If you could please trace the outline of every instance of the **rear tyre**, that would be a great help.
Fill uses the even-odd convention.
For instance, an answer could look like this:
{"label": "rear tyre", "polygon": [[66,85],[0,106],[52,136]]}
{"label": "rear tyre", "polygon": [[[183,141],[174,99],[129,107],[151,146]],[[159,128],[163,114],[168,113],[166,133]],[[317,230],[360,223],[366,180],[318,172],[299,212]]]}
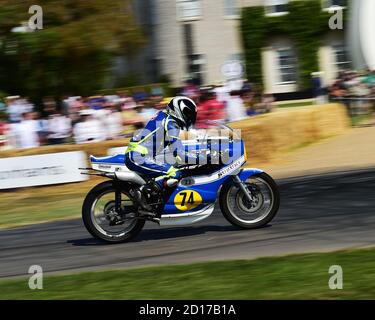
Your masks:
{"label": "rear tyre", "polygon": [[87,195],[84,201],[82,209],[82,217],[85,227],[92,236],[98,239],[111,243],[116,243],[127,242],[135,238],[140,232],[144,226],[145,222],[144,220],[136,219],[138,214],[126,188],[122,190],[122,197],[121,208],[127,214],[122,218],[115,210],[115,193],[116,189],[112,181],[106,181],[93,188]]}
{"label": "rear tyre", "polygon": [[250,203],[246,196],[240,188],[234,184],[228,184],[224,186],[220,194],[220,199],[219,201],[221,210],[225,218],[232,224],[244,229],[254,229],[262,227],[270,223],[277,213],[280,205],[280,197],[278,188],[274,180],[267,173],[261,173],[249,177],[245,183],[252,194],[254,201]]}

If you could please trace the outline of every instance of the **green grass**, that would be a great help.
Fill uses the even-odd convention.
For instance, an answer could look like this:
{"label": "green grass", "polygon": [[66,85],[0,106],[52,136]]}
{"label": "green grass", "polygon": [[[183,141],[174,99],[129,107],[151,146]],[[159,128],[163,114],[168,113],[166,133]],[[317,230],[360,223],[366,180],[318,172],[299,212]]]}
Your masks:
{"label": "green grass", "polygon": [[279,108],[287,108],[298,107],[302,107],[314,105],[314,102],[312,101],[309,101],[305,102],[293,102],[282,104],[277,104],[276,107]]}
{"label": "green grass", "polygon": [[353,126],[357,126],[369,124],[372,124],[373,116],[370,114],[364,114],[360,115],[356,115],[351,118],[352,124]]}
{"label": "green grass", "polygon": [[11,227],[58,220],[76,218],[80,217],[82,204],[85,196],[91,188],[102,180],[94,179],[86,182],[62,185],[19,189],[0,193],[0,228]]}
{"label": "green grass", "polygon": [[[20,279],[0,282],[0,299],[375,299],[375,249],[344,251],[331,253],[309,254],[236,261],[201,263],[197,264],[98,272],[44,277],[44,290],[29,290],[28,285],[28,279]],[[343,269],[343,290],[330,290],[328,286],[329,275],[328,270],[331,265],[340,265]]]}

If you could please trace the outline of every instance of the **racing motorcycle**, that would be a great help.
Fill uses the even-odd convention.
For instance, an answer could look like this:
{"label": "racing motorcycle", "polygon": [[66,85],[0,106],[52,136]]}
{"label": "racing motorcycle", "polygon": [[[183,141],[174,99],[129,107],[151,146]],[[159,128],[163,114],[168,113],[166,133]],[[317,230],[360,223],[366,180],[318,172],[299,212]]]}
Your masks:
{"label": "racing motorcycle", "polygon": [[[110,179],[94,187],[87,195],[83,203],[82,214],[83,221],[86,228],[92,236],[111,243],[128,242],[137,236],[141,231],[147,220],[155,222],[161,226],[185,226],[199,222],[209,217],[214,211],[216,202],[218,202],[223,215],[231,224],[244,229],[253,229],[265,226],[274,218],[278,211],[280,200],[278,188],[274,180],[262,170],[253,168],[243,168],[247,160],[246,148],[243,140],[234,134],[233,130],[227,126],[221,125],[231,134],[222,136],[211,136],[207,134],[202,138],[183,142],[187,152],[207,155],[208,162],[197,164],[175,164],[183,172],[182,177],[177,186],[161,188],[153,178],[131,171],[126,167],[123,154],[105,157],[90,156],[91,168],[82,168],[84,174],[95,175]],[[143,186],[146,190],[147,202],[157,214],[157,218],[148,218],[143,216],[138,212],[141,205],[135,197],[133,191]]]}

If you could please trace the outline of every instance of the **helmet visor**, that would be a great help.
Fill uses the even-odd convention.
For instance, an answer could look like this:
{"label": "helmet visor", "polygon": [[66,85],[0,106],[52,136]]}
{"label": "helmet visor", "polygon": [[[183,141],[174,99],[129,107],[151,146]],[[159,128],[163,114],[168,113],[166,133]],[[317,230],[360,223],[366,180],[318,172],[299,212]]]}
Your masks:
{"label": "helmet visor", "polygon": [[187,129],[188,129],[196,123],[196,119],[197,115],[196,111],[193,111],[193,110],[189,108],[185,108],[183,111],[183,114],[185,121]]}

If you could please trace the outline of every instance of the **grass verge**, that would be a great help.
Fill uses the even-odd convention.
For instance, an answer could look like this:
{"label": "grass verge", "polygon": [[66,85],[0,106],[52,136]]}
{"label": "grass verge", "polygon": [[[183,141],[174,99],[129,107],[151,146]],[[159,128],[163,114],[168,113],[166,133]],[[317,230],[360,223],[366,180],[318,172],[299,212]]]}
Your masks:
{"label": "grass verge", "polygon": [[67,184],[51,186],[26,188],[4,192],[0,192],[0,229],[4,228],[53,221],[76,218],[80,217],[82,204],[85,196],[93,186],[104,180],[102,179],[92,179],[88,181],[80,183]]}
{"label": "grass verge", "polygon": [[315,105],[315,102],[313,101],[305,101],[301,102],[292,102],[288,103],[276,104],[276,107],[279,108],[288,108],[299,107],[303,107]]}
{"label": "grass verge", "polygon": [[[235,261],[216,262],[125,270],[83,273],[71,275],[51,276],[44,277],[44,290],[29,290],[27,278],[0,282],[0,299],[375,299],[375,249],[367,249],[326,253],[309,254]],[[328,286],[329,279],[332,275],[327,272],[332,265],[340,265],[343,270],[343,290],[331,290]]]}
{"label": "grass verge", "polygon": [[369,125],[373,123],[373,116],[370,114],[364,114],[362,115],[356,115],[352,117],[351,122],[352,120],[352,125],[354,126]]}

